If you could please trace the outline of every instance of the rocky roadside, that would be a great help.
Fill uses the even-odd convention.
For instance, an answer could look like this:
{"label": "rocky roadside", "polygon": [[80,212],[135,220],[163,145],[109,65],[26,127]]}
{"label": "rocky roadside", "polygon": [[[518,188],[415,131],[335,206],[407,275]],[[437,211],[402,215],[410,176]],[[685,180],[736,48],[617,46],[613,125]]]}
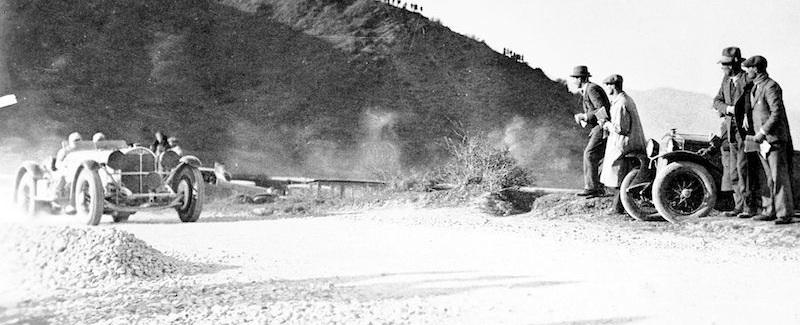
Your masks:
{"label": "rocky roadside", "polygon": [[35,226],[4,223],[0,235],[0,252],[6,262],[0,268],[4,296],[14,295],[20,299],[4,299],[5,303],[0,303],[0,324],[437,324],[452,316],[455,311],[420,299],[365,299],[349,289],[336,287],[332,282],[323,280],[292,281],[275,279],[264,279],[258,268],[242,267],[247,261],[237,260],[237,256],[222,257],[196,256],[167,256],[127,232],[112,228]]}
{"label": "rocky roadside", "polygon": [[[437,301],[435,297],[396,297],[372,299],[348,287],[339,287],[330,279],[293,280],[264,278],[265,272],[237,254],[226,256],[217,254],[185,256],[175,252],[162,253],[130,233],[110,227],[37,226],[4,222],[0,228],[0,254],[7,263],[0,263],[0,283],[3,297],[15,296],[19,299],[0,299],[0,324],[443,324],[458,318],[461,307]],[[622,215],[608,213],[609,198],[577,199],[571,196],[556,195],[537,198],[530,213],[497,218],[482,211],[487,209],[483,199],[458,207],[430,208],[430,199],[410,197],[405,201],[375,203],[367,208],[328,210],[325,214],[304,210],[300,217],[327,217],[361,221],[515,233],[581,244],[594,243],[626,247],[654,254],[673,254],[677,256],[688,250],[710,252],[702,256],[719,256],[730,260],[746,257],[776,261],[797,261],[800,257],[796,243],[798,231],[796,226],[782,227],[749,221],[711,217],[687,224],[675,225],[664,222],[639,222]],[[263,216],[251,212],[252,205],[234,209],[211,210],[201,222],[226,222],[240,219],[261,220],[293,217],[286,213]]]}

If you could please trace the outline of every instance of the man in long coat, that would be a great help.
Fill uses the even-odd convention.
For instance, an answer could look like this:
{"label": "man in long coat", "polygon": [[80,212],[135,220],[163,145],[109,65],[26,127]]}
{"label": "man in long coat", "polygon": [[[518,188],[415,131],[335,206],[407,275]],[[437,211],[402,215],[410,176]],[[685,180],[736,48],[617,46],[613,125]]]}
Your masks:
{"label": "man in long coat", "polygon": [[[631,152],[645,150],[646,142],[638,111],[634,101],[623,89],[623,78],[616,73],[603,80],[611,96],[610,119],[601,125],[608,133],[607,141],[600,180],[605,186],[611,188],[619,188],[623,179],[632,168],[625,158],[625,155]],[[613,203],[613,212],[625,213],[620,200],[620,193],[616,192]]]}
{"label": "man in long coat", "polygon": [[729,47],[722,50],[722,57],[718,62],[722,68],[724,75],[718,94],[715,96],[713,105],[719,114],[725,118],[723,133],[728,135],[726,139],[729,144],[729,159],[725,173],[732,180],[731,184],[734,192],[734,210],[723,213],[723,216],[746,218],[752,217],[757,211],[756,203],[752,190],[755,173],[752,169],[760,163],[755,153],[745,153],[745,139],[747,135],[754,135],[753,125],[750,103],[744,87],[750,82],[741,67],[742,60],[740,48],[736,47]]}
{"label": "man in long coat", "polygon": [[586,66],[576,66],[571,76],[580,88],[580,93],[582,96],[582,103],[583,113],[575,114],[575,120],[591,130],[589,134],[589,140],[583,154],[584,191],[578,194],[580,196],[592,197],[605,195],[604,187],[600,182],[599,167],[605,152],[606,143],[604,131],[601,126],[603,121],[607,121],[609,117],[610,102],[604,90],[598,85],[589,81],[590,74]]}
{"label": "man in long coat", "polygon": [[755,142],[761,144],[762,163],[768,182],[769,189],[762,194],[762,202],[763,212],[758,216],[754,217],[754,220],[770,221],[774,219],[776,224],[791,224],[794,213],[793,198],[791,183],[791,173],[793,146],[787,117],[782,97],[782,90],[778,83],[771,79],[767,72],[767,60],[762,56],[749,57],[742,65],[747,68],[747,74],[753,81],[748,90],[752,107],[753,126],[756,131],[754,138]]}

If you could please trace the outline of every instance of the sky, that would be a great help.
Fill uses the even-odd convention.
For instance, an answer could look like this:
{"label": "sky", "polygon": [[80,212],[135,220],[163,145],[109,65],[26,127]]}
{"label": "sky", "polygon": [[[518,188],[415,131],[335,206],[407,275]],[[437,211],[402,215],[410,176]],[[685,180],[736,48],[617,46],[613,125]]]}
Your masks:
{"label": "sky", "polygon": [[[459,33],[476,37],[499,52],[505,47],[523,55],[530,66],[541,69],[551,78],[567,79],[575,65],[587,65],[595,83],[613,73],[623,75],[626,89],[645,90],[666,87],[706,94],[712,96],[719,90],[722,74],[718,62],[723,48],[730,46],[740,46],[743,56],[761,55],[767,58],[769,75],[782,86],[790,124],[795,131],[800,125],[800,60],[800,0],[747,1],[743,0],[496,0],[489,1],[469,0],[409,0],[423,6],[423,15],[440,20],[442,24]],[[710,109],[710,104],[697,109]]]}

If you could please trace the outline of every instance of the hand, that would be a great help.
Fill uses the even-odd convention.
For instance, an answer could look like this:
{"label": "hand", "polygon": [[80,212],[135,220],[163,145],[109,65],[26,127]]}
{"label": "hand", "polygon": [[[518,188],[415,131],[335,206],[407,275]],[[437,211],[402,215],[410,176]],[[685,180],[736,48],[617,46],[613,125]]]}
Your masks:
{"label": "hand", "polygon": [[586,114],[584,113],[578,113],[574,115],[575,122],[578,124],[580,124],[581,121],[585,121],[586,119]]}
{"label": "hand", "polygon": [[709,155],[711,150],[708,148],[704,148],[697,151],[697,154],[703,156],[707,156]]}
{"label": "hand", "polygon": [[727,106],[726,112],[730,115],[734,115],[735,113],[735,107],[733,106]]}
{"label": "hand", "polygon": [[605,122],[602,124],[602,128],[608,131],[611,131],[613,127],[613,124],[610,122]]}
{"label": "hand", "polygon": [[762,143],[765,139],[766,137],[764,133],[758,132],[754,137],[754,141],[757,143]]}

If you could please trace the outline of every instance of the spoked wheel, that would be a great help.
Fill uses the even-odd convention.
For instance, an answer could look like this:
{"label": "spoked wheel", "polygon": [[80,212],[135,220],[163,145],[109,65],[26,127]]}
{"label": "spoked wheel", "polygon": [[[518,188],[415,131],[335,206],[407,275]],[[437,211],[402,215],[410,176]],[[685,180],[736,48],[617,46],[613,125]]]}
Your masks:
{"label": "spoked wheel", "polygon": [[711,174],[701,165],[690,162],[674,162],[669,164],[661,171],[657,175],[653,185],[653,196],[654,204],[660,215],[670,222],[675,223],[691,218],[699,218],[707,216],[715,206],[716,200],[716,186]]}
{"label": "spoked wheel", "polygon": [[644,187],[635,188],[629,191],[635,180],[638,175],[640,170],[639,168],[635,168],[628,173],[623,180],[620,187],[620,200],[627,213],[633,218],[637,220],[644,221],[649,219],[648,217],[658,213],[651,199],[650,192],[644,193]]}
{"label": "spoked wheel", "polygon": [[204,184],[202,174],[198,169],[190,166],[186,166],[178,172],[178,180],[175,191],[181,203],[176,209],[182,222],[197,222],[202,211],[202,205],[204,197]]}
{"label": "spoked wheel", "polygon": [[98,225],[100,221],[103,211],[104,195],[100,177],[97,171],[85,167],[80,173],[75,185],[75,199],[74,206],[76,210],[76,214],[80,217],[86,218],[88,225]]}
{"label": "spoked wheel", "polygon": [[35,181],[30,173],[26,172],[20,179],[16,185],[14,196],[14,203],[23,213],[29,216],[35,215],[37,211],[37,205],[35,199]]}

